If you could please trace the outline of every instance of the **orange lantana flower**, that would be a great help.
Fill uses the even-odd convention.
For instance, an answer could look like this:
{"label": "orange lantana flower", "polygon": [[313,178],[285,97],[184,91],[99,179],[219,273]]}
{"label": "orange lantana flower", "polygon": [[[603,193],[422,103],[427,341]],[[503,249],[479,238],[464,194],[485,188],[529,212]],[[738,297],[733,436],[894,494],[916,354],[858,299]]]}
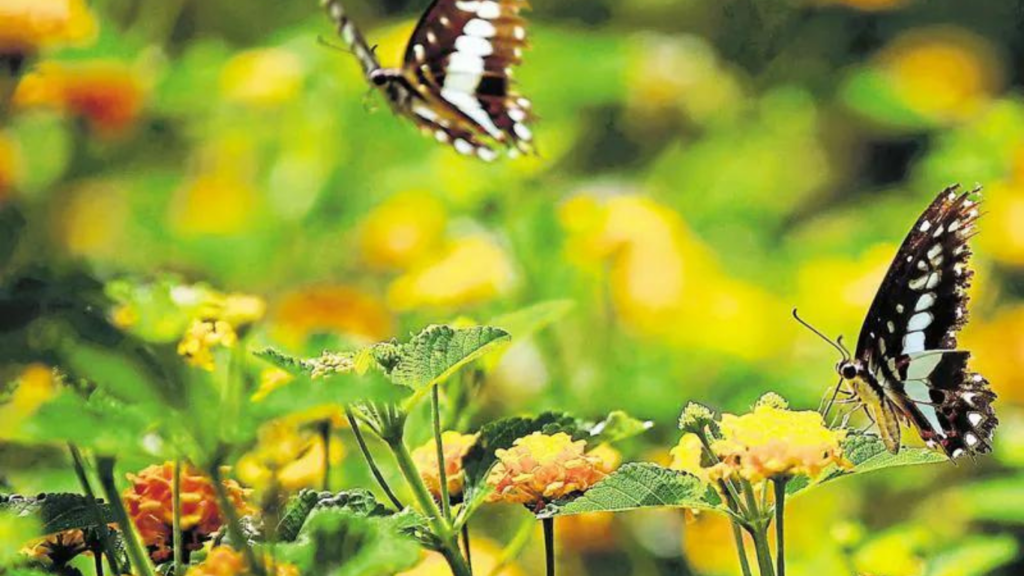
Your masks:
{"label": "orange lantana flower", "polygon": [[552,435],[536,432],[513,442],[513,447],[507,450],[500,449],[495,452],[498,459],[486,482],[495,489],[489,500],[520,503],[539,508],[550,501],[576,493],[585,491],[606,475],[602,470],[604,463],[601,457],[585,453],[586,441],[573,441],[569,434],[559,433]]}
{"label": "orange lantana flower", "polygon": [[0,56],[20,56],[31,55],[42,49],[58,45],[78,43],[93,36],[96,30],[96,20],[89,11],[85,0],[3,0],[0,4]]}
{"label": "orange lantana flower", "polygon": [[[171,554],[173,509],[172,502],[172,485],[174,465],[171,461],[148,467],[137,474],[129,474],[128,478],[132,485],[122,495],[131,518],[153,559],[159,561],[169,558]],[[187,466],[181,473],[181,523],[186,551],[200,549],[204,540],[222,527],[224,519],[218,504],[212,482],[193,467]],[[249,491],[242,488],[234,480],[225,480],[224,486],[232,504],[240,514],[248,514],[254,511],[244,500]]]}
{"label": "orange lantana flower", "polygon": [[[461,496],[464,480],[463,459],[477,439],[477,435],[467,435],[452,431],[447,431],[442,434],[442,439],[448,492],[451,497]],[[435,499],[441,499],[440,482],[436,443],[433,439],[413,451],[412,456],[421,477]]]}
{"label": "orange lantana flower", "polygon": [[[244,576],[252,573],[245,559],[244,555],[227,546],[217,546],[212,549],[203,562],[192,567],[186,572],[186,576]],[[283,563],[275,563],[275,571],[273,576],[299,576],[299,571],[294,565]]]}

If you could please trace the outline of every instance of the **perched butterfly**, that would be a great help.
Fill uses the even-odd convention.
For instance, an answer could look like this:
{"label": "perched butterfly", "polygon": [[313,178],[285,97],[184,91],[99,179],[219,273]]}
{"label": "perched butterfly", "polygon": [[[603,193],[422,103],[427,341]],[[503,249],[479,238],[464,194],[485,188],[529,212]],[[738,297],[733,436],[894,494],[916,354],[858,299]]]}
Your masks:
{"label": "perched butterfly", "polygon": [[526,0],[434,0],[418,23],[407,46],[401,68],[382,68],[373,50],[346,14],[339,0],[321,0],[341,36],[358,59],[369,82],[383,92],[395,112],[411,119],[420,129],[465,155],[475,155],[486,161],[496,159],[499,149],[508,150],[510,155],[533,152],[532,133],[528,125],[532,118],[530,101],[511,91],[511,68],[520,63],[526,43],[525,23],[518,12],[527,5]]}
{"label": "perched butterfly", "polygon": [[969,239],[977,233],[979,190],[961,193],[956,185],[941,192],[919,219],[902,244],[877,293],[861,329],[855,353],[852,358],[839,341],[837,346],[844,355],[836,368],[855,407],[863,407],[877,427],[887,448],[895,454],[900,449],[901,422],[914,427],[929,447],[940,448],[950,458],[989,451],[997,419],[990,404],[996,399],[985,377],[967,370],[970,352],[957,349],[957,333],[967,320],[968,289],[971,279]]}

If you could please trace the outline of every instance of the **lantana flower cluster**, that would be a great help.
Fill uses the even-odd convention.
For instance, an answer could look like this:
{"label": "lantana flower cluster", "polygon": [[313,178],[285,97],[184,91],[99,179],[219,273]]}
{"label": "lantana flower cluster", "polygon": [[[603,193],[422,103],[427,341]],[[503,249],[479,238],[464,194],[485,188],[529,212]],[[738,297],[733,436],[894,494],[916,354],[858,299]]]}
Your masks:
{"label": "lantana flower cluster", "polygon": [[500,449],[496,451],[497,462],[489,474],[487,482],[494,490],[488,500],[521,503],[538,509],[555,500],[577,493],[584,492],[607,475],[608,467],[601,456],[586,453],[586,440],[573,441],[568,434],[560,432],[552,435],[536,432],[516,440],[510,449]]}
{"label": "lantana flower cluster", "polygon": [[[186,572],[186,576],[241,576],[253,573],[250,568],[243,554],[227,546],[216,546],[211,550],[204,561],[193,566]],[[272,576],[299,576],[299,571],[294,565],[285,563],[275,563]]]}
{"label": "lantana flower cluster", "polygon": [[[462,495],[464,480],[463,459],[476,442],[478,436],[474,434],[463,434],[453,431],[445,431],[441,436],[444,455],[444,467],[447,483],[447,490],[450,497],[457,500]],[[438,462],[436,442],[432,439],[412,452],[412,458],[427,488],[435,499],[441,500],[441,482]]]}

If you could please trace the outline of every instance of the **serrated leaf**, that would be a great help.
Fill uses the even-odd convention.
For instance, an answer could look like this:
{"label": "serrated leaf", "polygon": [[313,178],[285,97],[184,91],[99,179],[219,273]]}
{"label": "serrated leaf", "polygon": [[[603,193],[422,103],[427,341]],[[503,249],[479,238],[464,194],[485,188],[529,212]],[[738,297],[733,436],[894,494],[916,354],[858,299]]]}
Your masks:
{"label": "serrated leaf", "polygon": [[295,356],[290,355],[272,347],[268,347],[251,352],[257,357],[260,358],[277,367],[293,375],[309,375],[309,371],[305,364],[305,360]]}
{"label": "serrated leaf", "polygon": [[509,334],[504,330],[490,326],[482,326],[458,329],[443,325],[431,325],[415,336],[407,343],[400,345],[397,360],[391,368],[385,367],[392,381],[420,392],[434,384],[442,381],[462,367],[483,355],[499,344],[510,340]]}
{"label": "serrated leaf", "polygon": [[614,443],[643,433],[653,427],[653,422],[640,420],[630,416],[623,411],[613,411],[602,421],[591,427],[589,431],[590,435],[587,439],[589,444]]}
{"label": "serrated leaf", "polygon": [[[109,504],[99,502],[94,505],[83,495],[68,493],[51,493],[28,498],[15,495],[0,497],[0,512],[22,517],[33,517],[39,520],[39,535],[46,535],[73,529],[83,529],[116,522],[113,511]],[[96,508],[100,515],[100,522],[96,521]]]}
{"label": "serrated leaf", "polygon": [[575,499],[564,503],[554,503],[545,508],[538,516],[549,517],[596,512],[618,512],[655,507],[673,507],[711,510],[718,509],[721,503],[716,493],[699,479],[688,473],[668,469],[652,463],[628,463],[590,488],[587,492]]}
{"label": "serrated leaf", "polygon": [[960,543],[955,547],[941,553],[932,559],[925,576],[984,576],[1011,562],[1017,557],[1018,545],[1015,539],[1008,534],[977,537]]}
{"label": "serrated leaf", "polygon": [[379,502],[370,491],[360,489],[350,490],[333,493],[326,491],[316,491],[307,489],[301,491],[289,501],[284,514],[277,527],[277,538],[283,542],[291,542],[297,539],[306,523],[314,516],[332,510],[346,510],[357,516],[370,517],[392,517],[396,528],[407,535],[419,537],[426,528],[426,520],[413,510],[408,509],[395,513]]}

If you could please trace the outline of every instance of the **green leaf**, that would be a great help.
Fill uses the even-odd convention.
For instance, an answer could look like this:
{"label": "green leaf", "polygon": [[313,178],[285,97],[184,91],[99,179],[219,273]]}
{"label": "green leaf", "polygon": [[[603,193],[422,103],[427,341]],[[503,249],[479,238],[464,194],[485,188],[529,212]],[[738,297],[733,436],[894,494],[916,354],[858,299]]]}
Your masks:
{"label": "green leaf", "polygon": [[250,402],[246,408],[253,427],[272,419],[325,406],[341,406],[362,402],[395,402],[408,395],[408,391],[387,381],[383,375],[376,371],[370,371],[363,375],[352,373],[342,373],[314,379],[308,376],[298,376],[292,381],[272,391],[260,400]]}
{"label": "green leaf", "polygon": [[[8,513],[22,517],[29,516],[39,519],[39,535],[46,535],[73,529],[83,529],[101,525],[96,521],[94,508],[85,496],[71,493],[51,493],[29,498],[16,495],[0,496],[0,513]],[[111,505],[100,502],[96,504],[99,510],[101,524],[108,524],[116,521]]]}
{"label": "green leaf", "polygon": [[595,512],[619,512],[652,507],[674,507],[712,510],[719,509],[721,502],[714,490],[690,474],[665,468],[652,463],[628,463],[592,487],[582,495],[568,502],[549,504],[538,517],[550,517]]}
{"label": "green leaf", "polygon": [[371,493],[365,490],[354,490],[335,493],[303,489],[289,501],[284,514],[277,527],[277,536],[281,542],[291,542],[297,538],[302,527],[314,510],[318,508],[342,508],[347,509],[358,515],[365,516],[383,516],[389,513],[387,509],[375,499]]}
{"label": "green leaf", "polygon": [[407,343],[399,345],[397,359],[392,366],[384,366],[393,382],[409,387],[418,392],[422,392],[434,384],[442,381],[462,367],[480,357],[499,344],[510,340],[509,334],[502,329],[489,326],[482,326],[459,329],[444,325],[431,325],[415,336]]}
{"label": "green leaf", "polygon": [[613,411],[602,421],[589,428],[590,435],[587,439],[589,445],[594,446],[601,443],[614,443],[643,433],[653,427],[653,422],[640,420],[630,416],[623,411]]}
{"label": "green leaf", "polygon": [[[570,300],[552,300],[538,303],[515,311],[492,318],[485,324],[503,329],[517,342],[525,341],[541,330],[561,319],[570,312],[576,304]],[[493,369],[503,354],[495,354],[488,357],[485,361],[486,369]]]}
{"label": "green leaf", "polygon": [[16,511],[4,506],[3,499],[7,496],[0,496],[0,574],[10,573],[3,570],[4,566],[25,559],[19,552],[27,541],[43,534],[39,532],[39,520],[31,515],[27,516],[18,515]]}
{"label": "green leaf", "polygon": [[65,389],[57,396],[39,408],[22,427],[30,437],[41,442],[69,441],[100,454],[114,454],[124,457],[128,455],[144,455],[151,459],[155,454],[145,448],[143,442],[147,434],[157,423],[152,416],[134,404],[124,402],[107,394],[102,390],[94,390],[87,399],[73,391]]}
{"label": "green leaf", "polygon": [[926,576],[984,576],[1011,562],[1016,558],[1018,550],[1018,544],[1012,535],[1004,534],[981,537],[974,537],[966,541],[961,542],[955,547],[950,550],[945,551],[933,558],[929,565]]}
{"label": "green leaf", "polygon": [[328,574],[332,576],[380,576],[391,575],[412,567],[419,559],[419,547],[413,539],[401,533],[401,518],[364,516],[346,508],[328,508],[318,512],[310,517],[294,542],[275,545],[275,556],[298,567],[301,573],[318,574]]}
{"label": "green leaf", "polygon": [[312,366],[310,366],[310,361],[282,352],[272,347],[268,347],[253,352],[254,355],[291,374],[297,376],[312,376]]}
{"label": "green leaf", "polygon": [[495,450],[511,448],[515,440],[535,432],[554,433],[563,431],[573,435],[577,430],[577,421],[565,413],[545,412],[536,417],[509,417],[488,424],[481,428],[476,442],[463,459],[463,466],[469,486],[481,483],[496,459]]}

